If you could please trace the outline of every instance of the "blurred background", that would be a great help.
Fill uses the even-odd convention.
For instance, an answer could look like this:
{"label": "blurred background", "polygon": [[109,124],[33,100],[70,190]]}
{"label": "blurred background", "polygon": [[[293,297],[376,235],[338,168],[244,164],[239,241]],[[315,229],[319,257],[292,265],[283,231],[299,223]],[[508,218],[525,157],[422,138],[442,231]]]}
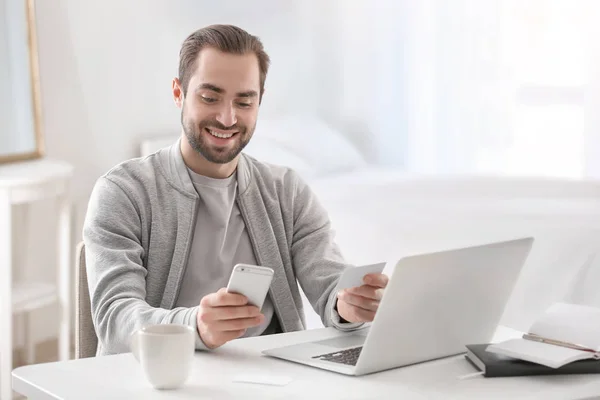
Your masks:
{"label": "blurred background", "polygon": [[[309,182],[330,213],[342,250],[351,263],[392,262],[407,254],[532,235],[537,239],[501,323],[522,331],[553,302],[563,300],[600,305],[600,295],[593,283],[600,279],[600,267],[595,260],[600,242],[600,49],[599,32],[600,2],[589,0],[332,0],[178,1],[144,0],[117,1],[39,0],[35,3],[43,159],[57,160],[71,165],[69,204],[71,212],[69,244],[73,248],[79,242],[89,195],[97,178],[119,162],[151,152],[176,140],[180,133],[180,114],[171,97],[171,80],[177,73],[179,47],[188,33],[211,23],[233,23],[260,37],[272,60],[256,133],[246,151],[257,158],[293,167]],[[14,207],[11,215],[12,281],[57,281],[57,203],[51,199]],[[28,333],[40,354],[37,359],[54,359],[60,312],[58,304],[49,304],[13,318],[13,339],[18,361]],[[1,99],[4,111],[17,104],[9,86],[29,60],[7,51],[0,60],[5,86]],[[13,26],[23,0],[2,0],[4,29]],[[1,114],[5,137],[26,135],[23,125],[9,125],[12,113]],[[5,175],[27,161],[9,161],[0,166]],[[317,318],[307,309],[309,329],[321,325]],[[69,258],[72,298],[75,256]]]}

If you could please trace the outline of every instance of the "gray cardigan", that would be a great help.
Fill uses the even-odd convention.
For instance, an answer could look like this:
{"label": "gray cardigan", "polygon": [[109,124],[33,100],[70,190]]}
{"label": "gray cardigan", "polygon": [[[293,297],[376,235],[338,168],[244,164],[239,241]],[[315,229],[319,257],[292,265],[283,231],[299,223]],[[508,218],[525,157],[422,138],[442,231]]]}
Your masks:
{"label": "gray cardigan", "polygon": [[[198,197],[181,155],[179,139],[175,144],[144,158],[130,160],[116,166],[98,180],[91,195],[83,230],[92,316],[99,343],[97,355],[128,352],[130,335],[136,330],[149,324],[171,323],[187,324],[195,329],[198,307],[174,308],[187,260],[194,230]],[[237,200],[249,234],[258,264],[273,268],[275,272],[270,291],[277,317],[284,333],[305,329],[305,320],[298,283],[325,325],[348,331],[361,325],[342,323],[335,309],[336,295],[333,290],[342,271],[347,267],[335,242],[328,215],[308,186],[291,169],[262,163],[242,153],[237,169],[239,190]],[[196,347],[203,348],[198,337]]]}

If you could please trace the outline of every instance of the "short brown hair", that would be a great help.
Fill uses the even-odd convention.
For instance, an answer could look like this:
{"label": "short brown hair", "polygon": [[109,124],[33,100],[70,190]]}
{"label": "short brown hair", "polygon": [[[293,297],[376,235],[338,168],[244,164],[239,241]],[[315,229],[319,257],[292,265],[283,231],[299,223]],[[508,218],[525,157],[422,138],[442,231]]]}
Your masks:
{"label": "short brown hair", "polygon": [[183,43],[180,52],[179,68],[178,72],[184,95],[187,95],[187,89],[191,75],[196,68],[196,63],[198,55],[203,48],[212,47],[225,53],[238,54],[242,55],[251,52],[255,53],[258,59],[260,74],[260,98],[262,98],[266,77],[270,62],[270,58],[264,50],[263,45],[259,38],[250,34],[244,30],[236,26],[230,25],[210,25],[194,32],[187,37]]}

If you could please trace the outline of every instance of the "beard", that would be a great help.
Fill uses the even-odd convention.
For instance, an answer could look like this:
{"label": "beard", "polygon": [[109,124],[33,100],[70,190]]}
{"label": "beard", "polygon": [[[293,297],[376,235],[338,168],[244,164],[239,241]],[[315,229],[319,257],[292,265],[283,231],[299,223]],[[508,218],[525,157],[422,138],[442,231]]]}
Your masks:
{"label": "beard", "polygon": [[[199,154],[208,161],[217,164],[225,164],[230,162],[236,158],[247,145],[254,132],[255,126],[249,128],[242,124],[237,123],[233,126],[227,127],[215,120],[203,120],[198,123],[192,120],[186,118],[182,110],[181,119],[181,123],[190,146]],[[234,143],[233,147],[219,147],[210,143],[205,136],[208,132],[205,133],[205,128],[215,128],[223,130],[236,131],[237,133],[233,136]]]}

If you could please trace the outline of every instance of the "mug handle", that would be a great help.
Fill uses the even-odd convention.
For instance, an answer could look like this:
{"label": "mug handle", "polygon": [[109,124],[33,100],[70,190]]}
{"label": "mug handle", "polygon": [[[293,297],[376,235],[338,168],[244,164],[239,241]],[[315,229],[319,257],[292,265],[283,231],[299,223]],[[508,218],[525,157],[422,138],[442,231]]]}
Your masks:
{"label": "mug handle", "polygon": [[139,349],[140,331],[136,331],[131,335],[130,340],[130,348],[133,355],[138,362],[140,361],[139,354]]}

